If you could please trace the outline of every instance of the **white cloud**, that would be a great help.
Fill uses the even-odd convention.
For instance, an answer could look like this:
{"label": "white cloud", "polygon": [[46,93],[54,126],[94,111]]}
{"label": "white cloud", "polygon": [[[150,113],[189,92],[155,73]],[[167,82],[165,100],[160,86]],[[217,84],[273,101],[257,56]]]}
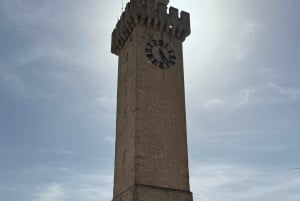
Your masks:
{"label": "white cloud", "polygon": [[289,100],[295,101],[300,99],[300,89],[298,88],[288,88],[275,84],[271,82],[270,81],[268,85],[269,87],[269,88],[274,90],[276,91],[287,98]]}
{"label": "white cloud", "polygon": [[251,38],[256,31],[257,30],[257,26],[253,21],[249,20],[248,21],[244,21],[242,24],[242,26],[241,30],[240,37],[244,39],[249,39],[250,36]]}
{"label": "white cloud", "polygon": [[7,70],[1,68],[0,66],[0,87],[2,87],[7,90],[14,93],[15,95],[20,96],[24,98],[35,98],[48,99],[54,97],[55,97],[55,95],[42,90],[40,90],[31,86],[30,87],[29,81],[24,81],[27,79],[24,79],[23,75],[20,74],[16,72],[11,71],[8,67]]}
{"label": "white cloud", "polygon": [[257,24],[250,20],[249,20],[241,23],[240,27],[240,31],[235,48],[235,56],[234,56],[236,60],[241,60],[245,59],[251,50],[251,44],[255,38],[256,30],[257,32]]}
{"label": "white cloud", "polygon": [[220,99],[212,98],[214,99],[211,99],[205,102],[202,106],[204,109],[212,109],[218,107],[222,105],[224,105],[224,101]]}
{"label": "white cloud", "polygon": [[115,143],[115,138],[111,136],[108,136],[104,137],[104,139],[105,141],[110,143],[113,144]]}
{"label": "white cloud", "polygon": [[240,94],[241,97],[239,103],[238,101],[238,106],[242,106],[250,103],[254,101],[254,95],[256,91],[257,90],[250,88],[246,88],[248,89],[244,89],[240,92],[241,96]]}
{"label": "white cloud", "polygon": [[3,85],[8,88],[21,94],[25,94],[29,93],[29,89],[26,87],[25,83],[21,80],[20,76],[19,76],[15,73],[5,71],[1,71],[0,76],[0,86]]}
{"label": "white cloud", "polygon": [[[285,172],[254,169],[245,168],[240,166],[219,164],[202,164],[192,162],[191,174],[191,188],[194,195],[194,200],[196,201],[200,200],[211,201],[220,200],[229,201],[248,201],[252,200],[263,201],[267,200],[278,201],[282,200],[291,201],[298,200],[293,198],[299,198],[299,194],[296,189],[300,189],[300,179],[291,175],[287,175]],[[287,198],[286,195],[290,195]]]}
{"label": "white cloud", "polygon": [[[73,192],[74,195],[78,195],[76,196],[77,198],[78,200],[95,201],[103,200],[111,200],[113,195],[111,189],[112,191],[112,186],[102,187],[90,185],[81,185],[80,187],[79,185],[77,190]],[[74,197],[76,197],[70,196],[74,201]],[[79,197],[80,199],[78,199]]]}
{"label": "white cloud", "polygon": [[63,183],[58,182],[49,184],[42,187],[37,187],[33,195],[34,201],[70,201],[68,200],[77,201],[83,201],[81,200],[90,201],[99,201],[110,200],[113,195],[112,191],[113,187],[113,176],[109,174],[98,173],[94,173],[88,174],[73,170],[68,172],[73,174],[68,178],[70,179],[65,179]]}
{"label": "white cloud", "polygon": [[113,193],[112,195],[113,183],[113,176],[107,173],[88,173],[90,174],[83,173],[79,173],[75,175],[66,183],[67,192],[66,196],[68,200],[79,201],[83,200],[88,201],[111,200]]}
{"label": "white cloud", "polygon": [[237,60],[244,60],[242,59],[246,58],[247,54],[248,54],[249,50],[245,48],[244,49],[242,48],[237,48],[235,56],[236,61]]}
{"label": "white cloud", "polygon": [[34,195],[35,198],[34,201],[64,201],[65,194],[65,190],[63,185],[55,183],[54,183],[42,188],[38,189],[38,193],[37,191]]}
{"label": "white cloud", "polygon": [[70,150],[60,149],[41,149],[40,152],[43,153],[51,154],[66,155],[71,155],[76,154],[76,153]]}
{"label": "white cloud", "polygon": [[100,105],[104,108],[111,108],[115,107],[116,102],[115,98],[111,98],[106,96],[102,96],[95,99],[100,103]]}
{"label": "white cloud", "polygon": [[111,121],[115,120],[115,115],[116,103],[116,99],[114,98],[109,97],[105,96],[101,96],[101,97],[96,98],[96,102],[101,105],[101,106],[104,111],[102,115],[103,115],[104,119]]}
{"label": "white cloud", "polygon": [[251,88],[245,88],[234,93],[230,94],[230,96],[222,98],[223,99],[218,98],[214,98],[210,99],[203,103],[202,108],[207,110],[212,109],[216,109],[221,107],[225,107],[230,108],[238,107],[253,103],[254,102],[258,102],[258,98],[254,95],[257,91],[257,89]]}

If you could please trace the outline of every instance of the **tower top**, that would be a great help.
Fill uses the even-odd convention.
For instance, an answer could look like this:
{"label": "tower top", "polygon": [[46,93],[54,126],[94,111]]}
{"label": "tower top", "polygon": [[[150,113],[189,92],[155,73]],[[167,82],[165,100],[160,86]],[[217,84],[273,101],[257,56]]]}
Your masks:
{"label": "tower top", "polygon": [[170,0],[156,0],[158,4],[158,2],[159,2],[163,4],[168,5],[169,1]]}
{"label": "tower top", "polygon": [[168,8],[167,5],[169,2],[169,0],[131,0],[127,4],[125,10],[122,14],[120,19],[117,24],[112,34],[112,42],[111,49],[112,53],[118,55],[120,51],[136,26],[139,25],[150,27],[177,39],[183,42],[188,35],[189,35],[191,31],[190,26],[190,16],[188,12],[181,11],[179,15],[179,10],[173,7]]}
{"label": "tower top", "polygon": [[[149,0],[147,1],[151,1],[155,3],[156,4],[160,3],[166,5],[170,4],[169,3],[169,0]],[[144,0],[143,0],[141,1],[146,1]]]}

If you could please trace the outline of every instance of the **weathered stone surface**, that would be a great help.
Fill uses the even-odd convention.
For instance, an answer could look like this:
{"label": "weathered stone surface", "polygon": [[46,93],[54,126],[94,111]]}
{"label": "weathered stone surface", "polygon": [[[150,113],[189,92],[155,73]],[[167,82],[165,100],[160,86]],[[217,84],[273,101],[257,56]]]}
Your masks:
{"label": "weathered stone surface", "polygon": [[[172,201],[192,201],[192,196],[190,192],[187,147],[185,104],[182,44],[183,39],[189,34],[189,14],[182,12],[181,18],[178,18],[178,10],[174,8],[169,8],[169,14],[166,14],[166,6],[160,3],[155,10],[155,5],[150,9],[152,1],[148,0],[144,5],[140,0],[132,0],[127,6],[126,10],[113,33],[112,44],[112,51],[119,56],[118,77],[117,111],[114,190],[113,201]],[[147,43],[153,39],[162,40],[176,53],[176,63],[169,68],[163,69],[153,65],[146,56],[145,49]],[[165,25],[169,26],[171,24],[174,29],[165,29]]]}
{"label": "weathered stone surface", "polygon": [[114,198],[113,201],[192,201],[192,193],[188,191],[185,191],[173,189],[164,188],[152,186],[137,184],[132,186],[125,191],[117,197]]}

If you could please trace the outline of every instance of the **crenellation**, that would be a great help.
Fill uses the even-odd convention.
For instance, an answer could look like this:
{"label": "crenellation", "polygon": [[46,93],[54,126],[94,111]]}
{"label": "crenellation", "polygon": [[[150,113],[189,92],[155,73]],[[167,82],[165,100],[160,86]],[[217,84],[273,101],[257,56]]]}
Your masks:
{"label": "crenellation", "polygon": [[183,11],[182,10],[179,17],[179,12],[177,8],[171,7],[168,10],[166,5],[160,2],[155,5],[155,1],[151,0],[147,0],[143,1],[139,0],[131,0],[126,6],[125,10],[122,14],[120,19],[117,24],[112,36],[112,53],[118,55],[120,51],[131,34],[137,24],[154,28],[164,32],[169,35],[178,39],[183,42],[190,33],[190,17],[189,13]]}
{"label": "crenellation", "polygon": [[184,21],[189,21],[190,19],[190,14],[184,11],[181,11],[180,14],[180,19],[182,19]]}
{"label": "crenellation", "polygon": [[178,9],[173,7],[170,7],[169,10],[169,17],[170,15],[171,19],[174,19],[178,20],[179,16]]}
{"label": "crenellation", "polygon": [[136,8],[138,12],[139,11],[145,10],[146,1],[145,3],[145,1],[137,0],[132,0],[127,4],[132,4],[132,6],[135,10]]}
{"label": "crenellation", "polygon": [[117,54],[116,50],[117,50],[115,42],[116,40],[116,29],[114,29],[112,33],[111,47],[111,51],[113,54]]}
{"label": "crenellation", "polygon": [[166,14],[167,12],[167,6],[164,4],[159,2],[157,5],[157,13],[161,16]]}
{"label": "crenellation", "polygon": [[[184,11],[181,11],[180,16],[180,20],[182,23],[184,27],[182,30],[181,38],[182,37],[186,37],[187,34],[188,36],[191,32],[190,21],[190,14]],[[186,24],[185,23],[185,22],[190,22]]]}

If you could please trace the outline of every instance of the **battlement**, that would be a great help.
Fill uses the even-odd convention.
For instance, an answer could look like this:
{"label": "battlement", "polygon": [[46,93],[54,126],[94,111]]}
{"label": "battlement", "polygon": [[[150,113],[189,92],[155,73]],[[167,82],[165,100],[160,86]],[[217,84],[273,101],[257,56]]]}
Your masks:
{"label": "battlement", "polygon": [[157,6],[154,0],[131,0],[126,6],[126,8],[112,33],[112,39],[111,50],[113,54],[119,55],[120,50],[121,50],[134,29],[137,25],[142,25],[152,27],[178,39],[183,42],[190,33],[190,17],[189,13],[182,11],[179,13],[178,9],[171,7],[168,10],[166,5],[162,3],[157,3]]}

